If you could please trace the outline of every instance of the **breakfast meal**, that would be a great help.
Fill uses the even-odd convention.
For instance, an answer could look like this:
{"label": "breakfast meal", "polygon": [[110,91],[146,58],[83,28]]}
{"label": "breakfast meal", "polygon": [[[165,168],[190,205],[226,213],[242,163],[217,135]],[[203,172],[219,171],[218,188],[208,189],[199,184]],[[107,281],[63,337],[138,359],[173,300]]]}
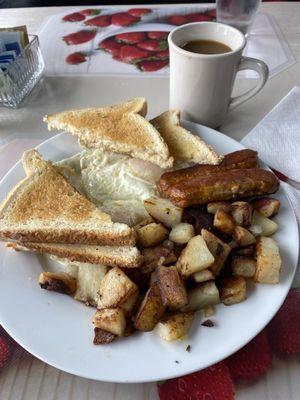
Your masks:
{"label": "breakfast meal", "polygon": [[[22,161],[26,177],[14,187],[0,207],[0,239],[11,249],[41,254],[55,261],[55,269],[41,272],[38,282],[41,288],[68,295],[96,309],[92,322],[94,329],[94,345],[108,344],[120,337],[127,337],[139,331],[153,331],[164,340],[170,341],[185,338],[191,328],[196,312],[201,311],[206,319],[214,315],[214,307],[220,303],[228,307],[246,300],[248,281],[260,284],[278,284],[280,279],[281,259],[278,243],[271,237],[278,229],[278,224],[272,219],[280,210],[280,201],[269,196],[278,190],[279,182],[273,173],[260,167],[257,152],[247,149],[223,155],[218,154],[212,147],[180,125],[180,113],[176,110],[169,110],[151,120],[146,120],[147,104],[145,98],[137,98],[115,106],[65,111],[43,117],[50,130],[65,130],[77,138],[82,148],[81,152],[58,162],[45,161],[37,150],[28,150],[23,154]],[[206,320],[202,325],[213,326],[212,321]]]}

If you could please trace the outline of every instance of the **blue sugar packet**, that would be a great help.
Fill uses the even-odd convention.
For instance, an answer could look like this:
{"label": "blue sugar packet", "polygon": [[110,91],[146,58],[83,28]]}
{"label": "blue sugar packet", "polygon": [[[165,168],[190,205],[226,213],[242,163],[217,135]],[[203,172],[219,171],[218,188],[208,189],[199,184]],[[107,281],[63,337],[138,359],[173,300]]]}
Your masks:
{"label": "blue sugar packet", "polygon": [[4,42],[5,50],[7,51],[11,51],[11,50],[15,51],[17,55],[19,55],[22,49],[21,34],[21,32],[14,32],[0,31],[0,40]]}
{"label": "blue sugar packet", "polygon": [[6,50],[5,46],[4,41],[0,39],[0,52],[4,52]]}
{"label": "blue sugar packet", "polygon": [[14,59],[15,61],[16,56],[17,56],[15,51],[13,50],[9,51],[5,51],[0,53],[0,62],[7,60],[13,61]]}

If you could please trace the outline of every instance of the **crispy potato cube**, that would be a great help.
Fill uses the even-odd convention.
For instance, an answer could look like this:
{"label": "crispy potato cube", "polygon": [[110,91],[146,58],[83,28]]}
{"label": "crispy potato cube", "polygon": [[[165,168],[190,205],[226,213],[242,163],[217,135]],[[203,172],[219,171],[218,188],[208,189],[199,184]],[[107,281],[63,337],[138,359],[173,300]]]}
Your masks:
{"label": "crispy potato cube", "polygon": [[165,306],[162,301],[159,287],[157,282],[154,282],[153,284],[147,292],[138,310],[137,314],[135,318],[135,325],[134,325],[137,330],[144,331],[151,331],[155,326],[161,318],[165,311]]}
{"label": "crispy potato cube", "polygon": [[66,273],[60,272],[56,273],[52,272],[42,272],[39,277],[39,283],[41,288],[57,292],[64,294],[73,294],[76,290],[76,279]]}
{"label": "crispy potato cube", "polygon": [[98,297],[98,292],[101,281],[105,275],[107,271],[107,267],[100,264],[81,263],[78,265],[77,282],[77,288],[75,293],[74,298],[79,301],[86,302],[93,306],[97,307]]}
{"label": "crispy potato cube", "polygon": [[208,306],[206,307],[202,310],[203,314],[204,317],[207,318],[212,317],[215,313],[215,308],[212,306]]}
{"label": "crispy potato cube", "polygon": [[171,228],[181,222],[181,220],[183,209],[176,206],[169,200],[153,196],[148,199],[144,200],[144,205],[147,212],[155,219],[162,223],[166,226]]}
{"label": "crispy potato cube", "polygon": [[132,294],[138,291],[137,285],[131,281],[123,271],[119,268],[115,267],[108,271],[108,272],[100,282],[99,294],[99,298],[97,307],[98,309],[120,307],[129,299]]}
{"label": "crispy potato cube", "polygon": [[231,264],[231,268],[233,275],[238,276],[240,276],[246,278],[252,278],[254,275],[256,267],[256,262],[253,258],[242,256],[235,256],[232,260]]}
{"label": "crispy potato cube", "polygon": [[125,329],[126,325],[126,321],[122,309],[118,308],[110,308],[112,309],[106,308],[108,309],[97,310],[94,316],[92,321],[95,327],[111,333],[117,336],[123,336]]}
{"label": "crispy potato cube", "polygon": [[177,267],[182,276],[187,277],[197,272],[208,268],[214,263],[215,259],[207,247],[206,243],[201,235],[197,235],[190,240],[185,248],[181,253],[176,264],[176,268]]}
{"label": "crispy potato cube", "polygon": [[214,275],[218,275],[224,264],[231,250],[231,247],[227,244],[225,243],[212,233],[206,229],[202,229],[201,234],[206,243],[207,246],[211,254],[214,256],[215,260],[214,262],[209,268],[213,273]]}
{"label": "crispy potato cube", "polygon": [[239,246],[247,246],[252,244],[256,242],[256,239],[254,235],[246,229],[240,226],[236,226],[233,232],[233,237],[236,242],[237,242]]}
{"label": "crispy potato cube", "polygon": [[254,210],[253,214],[252,223],[249,229],[255,236],[270,236],[274,234],[278,229],[278,224],[272,220],[265,217],[265,216]]}
{"label": "crispy potato cube", "polygon": [[193,225],[186,223],[179,223],[179,224],[173,227],[169,235],[169,239],[174,242],[178,244],[186,244],[194,235],[195,237],[195,231]]}
{"label": "crispy potato cube", "polygon": [[214,281],[207,282],[201,283],[194,288],[188,291],[188,304],[182,308],[182,311],[193,311],[200,310],[206,307],[220,303],[219,292],[216,286]]}
{"label": "crispy potato cube", "polygon": [[136,231],[137,233],[138,242],[144,247],[150,247],[155,246],[164,241],[169,235],[169,231],[161,224],[155,223],[151,223],[151,224],[144,226],[140,228]]}
{"label": "crispy potato cube", "polygon": [[185,337],[188,333],[194,318],[194,312],[188,312],[186,313],[179,313],[169,316],[167,316],[160,321],[156,326],[154,330],[156,334],[160,336],[163,340],[169,341],[181,339]]}
{"label": "crispy potato cube", "polygon": [[156,269],[159,265],[165,265],[172,264],[177,261],[177,258],[172,248],[168,248],[163,246],[164,245],[159,245],[159,246],[148,248],[142,249],[141,252],[144,258],[144,262],[141,268],[144,271],[151,272]]}
{"label": "crispy potato cube", "polygon": [[251,224],[252,217],[253,211],[253,206],[249,203],[242,201],[238,201],[233,203],[232,202],[230,209],[231,216],[232,216],[234,220],[236,225],[245,227],[249,227]]}
{"label": "crispy potato cube", "polygon": [[218,211],[216,210],[221,210],[225,212],[230,212],[230,209],[231,203],[227,201],[215,201],[207,204],[207,212],[213,214],[214,214]]}
{"label": "crispy potato cube", "polygon": [[266,197],[262,198],[260,198],[253,201],[252,204],[255,210],[266,217],[269,218],[277,214],[280,208],[280,201],[274,198]]}
{"label": "crispy potato cube", "polygon": [[259,283],[273,284],[277,284],[279,281],[279,277],[281,266],[281,258],[278,243],[274,239],[266,237],[260,237],[257,241],[255,254],[256,256],[256,268],[254,278],[255,281]]}
{"label": "crispy potato cube", "polygon": [[116,337],[117,336],[109,332],[107,332],[99,328],[94,328],[94,337],[93,344],[98,345],[103,344],[107,344],[112,342]]}
{"label": "crispy potato cube", "polygon": [[151,273],[149,283],[150,288],[156,281],[157,283],[157,277],[156,270],[155,270]]}
{"label": "crispy potato cube", "polygon": [[220,296],[221,300],[224,305],[230,305],[235,304],[241,302],[246,299],[246,282],[245,278],[241,277],[234,276],[230,277],[226,277],[222,282],[220,292]]}
{"label": "crispy potato cube", "polygon": [[157,278],[162,300],[165,306],[167,306],[173,309],[178,309],[186,305],[188,301],[186,289],[176,267],[174,266],[167,267],[161,266],[156,269]]}
{"label": "crispy potato cube", "polygon": [[219,210],[216,211],[213,224],[216,229],[223,233],[230,235],[232,234],[235,227],[235,223],[231,215],[219,209]]}
{"label": "crispy potato cube", "polygon": [[133,311],[137,302],[139,294],[138,291],[136,291],[120,306],[122,309],[126,317],[130,315]]}
{"label": "crispy potato cube", "polygon": [[215,275],[213,273],[210,269],[206,269],[201,271],[200,271],[194,274],[193,276],[194,280],[198,283],[207,282],[205,281],[213,280],[215,279]]}
{"label": "crispy potato cube", "polygon": [[255,247],[255,245],[253,244],[245,247],[237,248],[234,251],[234,255],[237,255],[251,257],[254,255]]}

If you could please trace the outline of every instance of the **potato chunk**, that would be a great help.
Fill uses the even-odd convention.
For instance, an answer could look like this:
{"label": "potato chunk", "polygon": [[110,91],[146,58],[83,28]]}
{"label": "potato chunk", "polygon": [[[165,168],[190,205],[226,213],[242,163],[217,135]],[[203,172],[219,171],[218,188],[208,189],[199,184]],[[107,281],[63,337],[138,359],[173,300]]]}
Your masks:
{"label": "potato chunk", "polygon": [[162,300],[165,306],[167,306],[173,309],[178,309],[186,305],[188,301],[187,294],[184,284],[180,276],[176,267],[174,266],[167,267],[163,266],[159,266],[156,270],[157,278]]}
{"label": "potato chunk", "polygon": [[195,237],[195,231],[193,225],[186,223],[179,223],[179,224],[173,227],[169,235],[169,239],[174,242],[178,244],[186,244],[194,235]]}
{"label": "potato chunk", "polygon": [[176,266],[183,277],[187,277],[197,272],[210,267],[214,263],[215,259],[207,247],[206,243],[201,235],[197,235],[190,239],[187,245],[180,255],[177,261]]}
{"label": "potato chunk", "polygon": [[144,204],[145,208],[150,215],[155,219],[162,223],[166,226],[171,228],[180,223],[182,215],[183,209],[175,206],[170,200],[152,196],[148,199],[144,200]]}
{"label": "potato chunk", "polygon": [[179,313],[169,316],[163,318],[156,326],[154,330],[156,334],[160,336],[163,340],[169,341],[181,339],[185,337],[188,333],[194,318],[194,312],[189,312],[187,313]]}
{"label": "potato chunk", "polygon": [[244,256],[237,256],[232,259],[231,266],[232,273],[236,276],[240,276],[246,278],[252,278],[254,275],[256,267],[256,261],[252,258]]}
{"label": "potato chunk", "polygon": [[225,212],[230,212],[230,209],[231,203],[227,201],[215,201],[207,204],[207,212],[213,214],[214,214],[218,211],[216,210],[221,210]]}
{"label": "potato chunk", "polygon": [[245,278],[241,277],[233,276],[232,277],[228,277],[223,279],[220,291],[220,296],[221,300],[224,305],[230,305],[235,304],[241,302],[246,299],[246,282]]}
{"label": "potato chunk", "polygon": [[233,236],[234,240],[238,243],[239,246],[247,246],[252,244],[256,242],[256,239],[254,235],[246,229],[240,226],[235,227],[235,228],[233,232]]}
{"label": "potato chunk", "polygon": [[280,206],[280,201],[274,198],[268,197],[263,197],[265,198],[260,198],[253,201],[252,204],[255,210],[266,217],[269,218],[273,216],[278,213]]}
{"label": "potato chunk", "polygon": [[255,236],[270,236],[274,234],[278,229],[278,224],[272,220],[265,217],[265,216],[254,210],[253,216],[252,219],[252,223],[249,229]]}
{"label": "potato chunk", "polygon": [[230,210],[231,216],[232,216],[234,220],[236,225],[245,227],[249,227],[251,223],[253,211],[253,206],[249,203],[243,201],[239,201],[231,204]]}
{"label": "potato chunk", "polygon": [[210,280],[214,280],[215,278],[214,274],[213,273],[210,269],[206,269],[201,271],[200,271],[194,274],[193,276],[194,280],[198,283],[205,282]]}
{"label": "potato chunk", "polygon": [[124,272],[120,269],[116,267],[108,271],[108,272],[100,282],[99,294],[99,298],[97,307],[98,309],[109,308],[121,307],[130,297],[134,293],[138,291],[137,285],[130,280]]}
{"label": "potato chunk", "polygon": [[93,344],[98,345],[111,343],[116,337],[117,336],[109,332],[107,332],[99,328],[94,328],[94,337]]}
{"label": "potato chunk", "polygon": [[274,239],[266,237],[260,237],[257,241],[255,254],[256,256],[256,268],[254,278],[255,281],[259,283],[272,284],[277,284],[279,281],[279,277],[281,266],[281,258],[278,243]]}
{"label": "potato chunk", "polygon": [[91,305],[96,307],[98,300],[98,292],[101,281],[105,275],[107,271],[107,267],[100,264],[80,263],[78,264],[77,283],[77,288],[74,297],[76,300],[89,303]]}
{"label": "potato chunk", "polygon": [[135,323],[134,325],[137,330],[144,331],[151,331],[155,326],[163,315],[165,311],[165,306],[162,301],[159,287],[157,282],[154,282],[150,288],[147,292],[138,310],[137,314],[135,318]]}
{"label": "potato chunk", "polygon": [[110,309],[106,308],[108,309],[97,310],[94,316],[92,321],[95,327],[111,333],[117,336],[123,336],[126,326],[126,322],[123,311],[119,308],[114,308]]}
{"label": "potato chunk", "polygon": [[216,229],[226,234],[231,235],[234,229],[235,225],[235,223],[231,215],[225,212],[220,209],[218,209],[215,214],[213,224]]}
{"label": "potato chunk", "polygon": [[206,243],[207,246],[209,250],[214,257],[215,258],[214,263],[208,268],[212,271],[214,275],[218,275],[224,264],[231,250],[231,247],[227,244],[225,243],[212,233],[206,229],[202,229],[201,234]]}
{"label": "potato chunk", "polygon": [[137,232],[138,242],[144,247],[150,247],[155,246],[159,244],[165,240],[169,235],[169,232],[162,224],[152,223],[151,224],[144,226],[140,228],[135,232]]}
{"label": "potato chunk", "polygon": [[42,272],[39,277],[39,283],[41,288],[57,292],[64,294],[73,294],[76,290],[76,279],[66,273],[60,272],[56,273],[52,272]]}
{"label": "potato chunk", "polygon": [[219,292],[216,286],[214,281],[210,281],[203,283],[199,284],[194,288],[188,291],[188,304],[182,308],[182,311],[193,311],[200,310],[209,306],[215,305],[220,303]]}

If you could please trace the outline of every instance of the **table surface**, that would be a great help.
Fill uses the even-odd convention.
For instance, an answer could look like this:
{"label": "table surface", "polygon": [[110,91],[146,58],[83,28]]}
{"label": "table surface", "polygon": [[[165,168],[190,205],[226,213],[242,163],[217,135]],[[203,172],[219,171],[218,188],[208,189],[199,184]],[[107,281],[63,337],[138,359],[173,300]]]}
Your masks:
{"label": "table surface", "polygon": [[[46,128],[42,121],[42,115],[68,108],[110,104],[132,97],[144,96],[148,99],[150,115],[156,115],[168,108],[168,78],[144,77],[139,78],[123,77],[75,76],[69,77],[48,77],[43,79],[22,108],[15,110],[0,108],[0,147],[1,140],[15,137],[37,139],[47,134]],[[157,399],[155,384],[134,385],[101,383],[75,377],[47,365],[22,351],[18,354],[13,355],[13,365],[0,373],[0,400],[58,400],[62,399],[79,400],[110,400]],[[219,130],[239,140],[255,126],[274,106],[284,96],[295,86],[300,85],[300,3],[263,3],[260,10],[273,16],[279,26],[295,57],[296,63],[270,79],[261,93],[232,112]],[[255,398],[264,398],[267,390],[269,399],[298,399],[300,388],[299,379],[293,379],[291,384],[290,376],[300,373],[300,364],[296,360],[288,365],[285,361],[275,361],[273,371],[281,383],[280,388],[268,385],[269,373],[264,382],[256,385]],[[47,7],[45,8],[11,9],[0,9],[0,26],[14,26],[26,24],[30,33],[36,33],[44,18],[67,8]],[[246,388],[240,388],[237,399],[253,400],[254,391]],[[240,92],[254,84],[253,80],[240,79],[238,83]]]}
{"label": "table surface", "polygon": [[[153,115],[158,114],[167,109],[168,105],[168,77],[162,77],[128,77],[72,76],[64,77],[45,77],[19,111],[0,108],[0,141],[13,134],[19,137],[39,137],[40,133],[46,134],[46,127],[41,118],[45,113],[49,113],[69,108],[77,108],[97,105],[112,104],[131,97],[142,96],[148,97],[149,113]],[[297,62],[269,80],[264,88],[259,94],[230,113],[225,123],[220,129],[224,133],[228,134],[234,138],[239,140],[255,126],[292,87],[300,84],[300,3],[294,2],[262,3],[261,11],[269,13],[274,17],[290,47]],[[44,8],[10,9],[0,9],[0,26],[13,26],[26,24],[30,33],[35,33],[45,17],[49,16],[69,7],[60,8],[56,7],[46,7]],[[254,84],[254,80],[239,79],[237,84],[238,90],[242,91]]]}

